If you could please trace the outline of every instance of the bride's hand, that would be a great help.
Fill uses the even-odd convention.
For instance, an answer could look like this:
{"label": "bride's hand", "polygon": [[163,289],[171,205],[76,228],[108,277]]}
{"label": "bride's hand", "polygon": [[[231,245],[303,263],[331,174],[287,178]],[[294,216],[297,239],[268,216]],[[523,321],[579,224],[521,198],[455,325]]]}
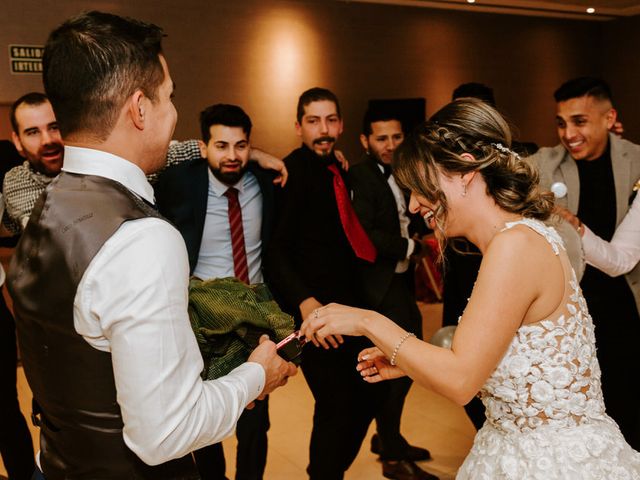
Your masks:
{"label": "bride's hand", "polygon": [[360,373],[365,381],[371,383],[376,383],[381,381],[399,378],[406,375],[399,367],[391,365],[389,361],[382,351],[376,347],[371,347],[361,351],[358,357],[359,362],[356,368]]}
{"label": "bride's hand", "polygon": [[370,315],[378,315],[374,312],[333,303],[322,307],[314,309],[302,324],[300,330],[307,340],[313,343],[317,346],[320,345],[325,348],[329,348],[329,339],[342,335],[359,336],[363,335],[362,321]]}
{"label": "bride's hand", "polygon": [[[301,327],[301,332],[304,333],[308,328],[308,320],[311,318],[316,316],[316,312],[324,306],[313,297],[309,297],[300,304],[300,309],[303,320]],[[334,348],[338,348],[344,341],[341,335],[329,335],[321,339],[322,343],[313,335],[311,338],[307,337],[307,340],[312,342],[317,347],[321,346],[326,349],[330,347]]]}

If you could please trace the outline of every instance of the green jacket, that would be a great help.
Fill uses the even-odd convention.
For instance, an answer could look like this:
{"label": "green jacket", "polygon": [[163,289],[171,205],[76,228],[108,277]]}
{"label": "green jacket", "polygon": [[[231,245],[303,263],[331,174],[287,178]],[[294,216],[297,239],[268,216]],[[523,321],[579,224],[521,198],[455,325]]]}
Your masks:
{"label": "green jacket", "polygon": [[265,284],[247,285],[234,278],[203,280],[192,278],[189,288],[189,316],[205,365],[202,375],[204,379],[214,379],[225,375],[238,366],[247,361],[252,350],[257,346],[260,336],[265,333],[277,343],[294,331],[293,318],[281,311]]}

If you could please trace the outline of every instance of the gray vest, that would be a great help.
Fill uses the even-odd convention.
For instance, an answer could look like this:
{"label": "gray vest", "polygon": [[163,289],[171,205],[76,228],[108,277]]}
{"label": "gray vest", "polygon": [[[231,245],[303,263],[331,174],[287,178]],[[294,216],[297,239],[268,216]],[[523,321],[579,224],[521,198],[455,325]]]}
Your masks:
{"label": "gray vest", "polygon": [[[95,350],[74,329],[73,304],[78,285],[87,267],[103,245],[125,221],[158,215],[154,209],[117,182],[102,177],[81,175],[62,172],[39,199],[13,257],[7,284],[13,299],[19,344],[25,372],[34,397],[41,410],[40,461],[46,479],[199,479],[190,455],[158,466],[147,466],[125,445],[122,434],[123,422],[117,401],[111,354]],[[145,272],[123,272],[122,275],[137,275]]]}

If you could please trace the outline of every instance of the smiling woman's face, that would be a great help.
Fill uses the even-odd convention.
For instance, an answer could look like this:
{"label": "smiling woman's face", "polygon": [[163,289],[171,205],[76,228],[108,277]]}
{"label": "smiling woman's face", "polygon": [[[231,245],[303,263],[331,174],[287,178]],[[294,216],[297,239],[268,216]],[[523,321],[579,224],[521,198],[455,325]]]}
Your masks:
{"label": "smiling woman's face", "polygon": [[[447,237],[461,236],[462,234],[458,225],[459,209],[463,208],[462,201],[466,194],[462,176],[455,174],[449,175],[437,169],[435,177],[437,181],[433,185],[439,190],[432,193],[434,194],[429,196],[435,199],[433,200],[428,199],[424,194],[417,192],[412,192],[409,205],[409,210],[413,213],[418,213],[424,218],[429,228],[435,231],[439,231]],[[437,197],[444,197],[444,202]]]}

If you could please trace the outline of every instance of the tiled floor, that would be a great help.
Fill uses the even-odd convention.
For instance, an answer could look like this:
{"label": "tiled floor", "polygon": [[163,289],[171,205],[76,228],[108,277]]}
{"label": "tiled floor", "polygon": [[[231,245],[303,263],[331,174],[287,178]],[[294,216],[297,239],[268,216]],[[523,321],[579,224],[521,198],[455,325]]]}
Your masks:
{"label": "tiled floor", "polygon": [[[466,455],[472,443],[475,430],[462,409],[451,402],[421,387],[414,385],[407,399],[402,426],[403,435],[413,444],[426,447],[432,452],[433,460],[421,463],[422,468],[444,479],[453,479],[457,469]],[[275,392],[270,399],[271,428],[269,434],[269,449],[265,480],[286,480],[306,478],[305,470],[308,459],[308,443],[310,435],[313,404],[311,395],[301,374],[290,380],[287,386]],[[381,466],[374,455],[369,452],[369,441],[373,431],[371,426],[362,449],[346,476],[346,480],[369,480],[382,479]],[[440,326],[441,304],[420,304],[424,319],[425,336],[429,337]],[[21,369],[19,369],[19,394],[23,411],[29,412],[30,392]],[[235,465],[234,452],[235,437],[224,441],[229,475],[232,479]],[[35,441],[37,448],[37,429],[32,429]],[[6,473],[0,462],[0,475]]]}

